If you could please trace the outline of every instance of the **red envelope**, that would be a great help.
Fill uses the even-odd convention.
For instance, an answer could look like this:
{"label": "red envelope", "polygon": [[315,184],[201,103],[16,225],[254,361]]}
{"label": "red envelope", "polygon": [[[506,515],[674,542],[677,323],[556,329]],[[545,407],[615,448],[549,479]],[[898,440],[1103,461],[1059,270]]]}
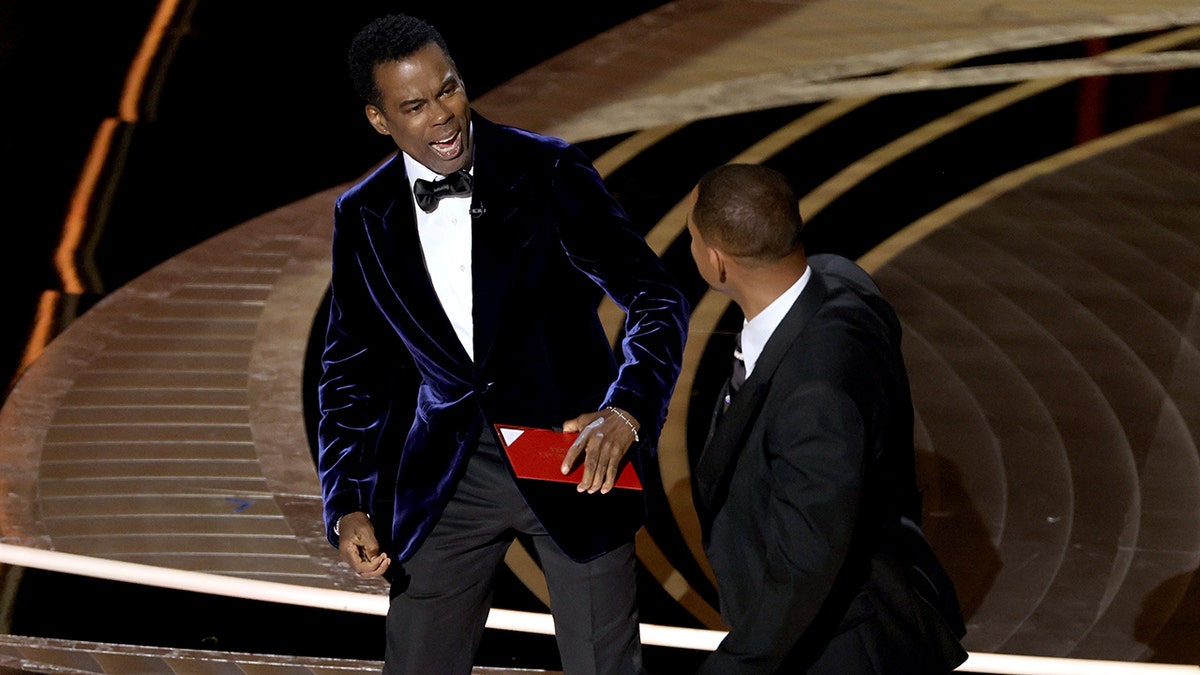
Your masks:
{"label": "red envelope", "polygon": [[[583,469],[582,461],[566,476],[559,471],[568,450],[578,436],[578,432],[561,432],[550,429],[496,424],[495,429],[502,445],[518,477],[522,478],[572,483],[577,483],[582,479]],[[642,489],[642,484],[631,462],[626,462],[619,473],[614,488]]]}

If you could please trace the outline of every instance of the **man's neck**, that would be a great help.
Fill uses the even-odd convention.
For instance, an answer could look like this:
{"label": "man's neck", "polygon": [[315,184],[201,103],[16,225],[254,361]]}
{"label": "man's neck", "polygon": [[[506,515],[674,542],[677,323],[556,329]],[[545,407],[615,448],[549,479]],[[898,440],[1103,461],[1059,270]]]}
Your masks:
{"label": "man's neck", "polygon": [[751,320],[793,286],[804,273],[807,268],[806,258],[802,255],[793,255],[764,267],[750,268],[742,268],[743,276],[738,285],[736,293],[730,295],[742,310],[746,320]]}

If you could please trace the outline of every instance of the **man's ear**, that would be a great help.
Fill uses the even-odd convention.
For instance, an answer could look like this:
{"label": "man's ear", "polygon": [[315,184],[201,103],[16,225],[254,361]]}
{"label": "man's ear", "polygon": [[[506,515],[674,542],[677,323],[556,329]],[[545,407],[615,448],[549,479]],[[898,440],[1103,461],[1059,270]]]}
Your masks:
{"label": "man's ear", "polygon": [[379,108],[371,104],[366,104],[365,108],[365,112],[369,122],[379,134],[390,136],[385,115]]}
{"label": "man's ear", "polygon": [[709,245],[708,250],[709,261],[712,269],[717,272],[720,283],[725,283],[726,279],[726,261],[725,256],[721,250]]}

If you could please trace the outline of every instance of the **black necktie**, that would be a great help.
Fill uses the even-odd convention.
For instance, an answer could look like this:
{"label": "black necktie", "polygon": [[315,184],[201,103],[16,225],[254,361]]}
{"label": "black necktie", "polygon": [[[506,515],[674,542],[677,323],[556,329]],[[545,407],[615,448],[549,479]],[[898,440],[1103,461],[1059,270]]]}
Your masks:
{"label": "black necktie", "polygon": [[441,179],[430,181],[416,178],[413,188],[416,203],[424,212],[429,213],[436,209],[439,200],[444,197],[451,196],[463,196],[471,194],[472,188],[472,177],[467,169],[462,169]]}
{"label": "black necktie", "polygon": [[746,367],[741,345],[741,333],[739,332],[736,337],[730,386],[733,393],[736,393],[745,380],[746,374]]}
{"label": "black necktie", "polygon": [[746,373],[746,368],[741,347],[741,332],[736,335],[733,357],[732,368],[727,395],[724,404],[726,410],[731,402],[732,398],[737,392],[745,381]]}

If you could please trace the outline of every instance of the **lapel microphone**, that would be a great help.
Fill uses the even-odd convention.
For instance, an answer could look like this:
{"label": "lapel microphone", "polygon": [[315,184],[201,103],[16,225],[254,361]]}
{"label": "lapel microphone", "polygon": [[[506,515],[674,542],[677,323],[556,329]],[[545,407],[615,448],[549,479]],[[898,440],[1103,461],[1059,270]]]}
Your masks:
{"label": "lapel microphone", "polygon": [[470,216],[477,219],[483,215],[486,211],[485,207],[481,203],[480,205],[470,208]]}

